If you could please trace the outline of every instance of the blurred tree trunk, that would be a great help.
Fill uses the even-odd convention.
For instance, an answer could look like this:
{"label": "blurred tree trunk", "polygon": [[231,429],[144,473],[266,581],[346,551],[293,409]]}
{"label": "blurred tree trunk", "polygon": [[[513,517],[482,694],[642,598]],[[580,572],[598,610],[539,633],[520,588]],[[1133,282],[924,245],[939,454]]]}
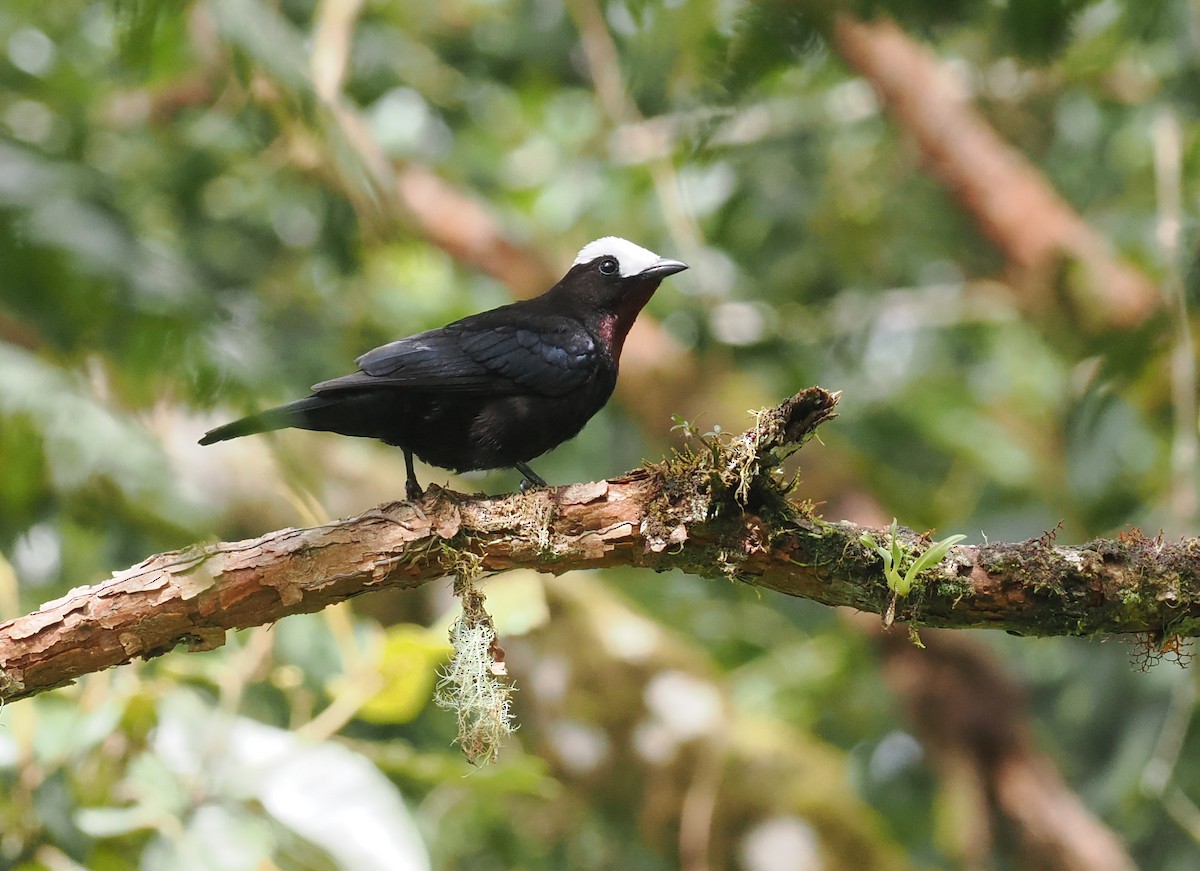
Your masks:
{"label": "blurred tree trunk", "polygon": [[908,718],[942,781],[941,801],[951,822],[943,831],[965,868],[990,868],[995,852],[1011,855],[1019,868],[1049,871],[1132,871],[1137,867],[1117,837],[1086,809],[1076,794],[1068,788],[1053,761],[1037,751],[1029,726],[1026,696],[989,651],[971,639],[936,629],[922,633],[923,650],[913,645],[899,632],[880,632],[876,622],[859,618],[852,622],[874,635],[883,658],[883,674],[907,710]]}
{"label": "blurred tree trunk", "polygon": [[1013,270],[1013,285],[1024,309],[1044,313],[1060,303],[1053,298],[1060,281],[1065,282],[1069,305],[1081,324],[1095,328],[1132,328],[1142,323],[1163,304],[1155,283],[1128,263],[1113,256],[1109,246],[1054,189],[1041,172],[996,133],[970,104],[948,70],[937,63],[930,53],[885,16],[867,22],[841,13],[833,19],[833,43],[842,57],[872,85],[898,127],[913,138],[932,173],[941,179],[983,233],[1006,255]]}

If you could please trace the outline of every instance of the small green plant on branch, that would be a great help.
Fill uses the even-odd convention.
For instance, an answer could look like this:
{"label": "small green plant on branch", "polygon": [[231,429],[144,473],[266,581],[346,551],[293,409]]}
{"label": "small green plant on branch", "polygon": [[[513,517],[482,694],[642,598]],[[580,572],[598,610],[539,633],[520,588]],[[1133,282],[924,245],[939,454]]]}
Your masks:
{"label": "small green plant on branch", "polygon": [[[889,532],[890,542],[885,546],[880,544],[870,532],[860,535],[860,543],[877,553],[883,559],[885,580],[892,594],[883,618],[885,627],[890,627],[895,620],[896,599],[907,597],[923,571],[939,563],[954,545],[967,536],[960,534],[953,535],[932,543],[929,548],[918,554],[901,546],[899,538],[897,521],[894,517]],[[913,630],[914,643],[923,646]]]}
{"label": "small green plant on branch", "polygon": [[[952,535],[939,541],[933,542],[929,548],[920,554],[914,554],[902,548],[899,542],[897,520],[894,518],[890,528],[890,542],[888,547],[881,546],[870,533],[864,533],[859,539],[863,545],[876,551],[884,561],[884,572],[888,588],[900,598],[906,597],[922,571],[935,565],[942,560],[953,546],[967,537],[961,534]],[[907,559],[912,561],[905,566]]]}

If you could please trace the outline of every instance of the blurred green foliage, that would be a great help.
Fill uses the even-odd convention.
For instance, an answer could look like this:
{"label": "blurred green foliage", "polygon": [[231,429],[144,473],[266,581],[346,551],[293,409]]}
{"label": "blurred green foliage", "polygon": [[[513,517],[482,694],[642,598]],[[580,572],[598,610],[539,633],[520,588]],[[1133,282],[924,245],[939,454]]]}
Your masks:
{"label": "blurred green foliage", "polygon": [[[1067,317],[1022,315],[1004,284],[1005,264],[942,189],[827,42],[828,4],[617,0],[594,7],[614,44],[632,114],[620,117],[597,95],[579,33],[587,1],[375,3],[355,20],[344,98],[382,154],[397,166],[424,166],[485,204],[505,233],[561,268],[585,241],[614,232],[694,264],[647,309],[689,353],[698,376],[673,411],[736,430],[747,406],[771,403],[811,383],[845,391],[840,416],[802,456],[805,495],[836,517],[865,503],[907,525],[1006,539],[1037,535],[1062,520],[1064,541],[1128,526],[1195,534],[1194,519],[1176,509],[1169,351],[1177,325],[1159,321],[1135,334],[1082,335]],[[388,448],[295,433],[204,451],[193,443],[210,423],[297,395],[375,345],[508,300],[508,289],[429,244],[312,86],[316,28],[341,2],[12,0],[0,6],[0,617],[10,617],[161,550],[359,511],[398,493],[403,472]],[[449,602],[429,592],[371,600],[233,637],[226,648],[117,670],[0,711],[0,868],[666,868],[674,864],[621,808],[574,787],[549,764],[534,723],[496,767],[464,776],[449,717],[428,704]],[[1167,112],[1182,126],[1183,251],[1194,248],[1200,155],[1198,7],[1184,0],[900,1],[856,6],[862,14],[890,13],[949,62],[987,116],[1122,253],[1158,278],[1173,266],[1158,242],[1153,120]],[[785,724],[835,749],[898,859],[928,869],[955,865],[939,826],[948,801],[884,688],[872,648],[822,608],[684,576],[612,572],[607,581],[692,648],[741,711]],[[1038,736],[1092,809],[1126,841],[1143,868],[1194,869],[1200,836],[1180,808],[1200,797],[1193,675],[1173,667],[1138,673],[1117,643],[986,638],[1029,688]],[[628,396],[536,468],[557,483],[615,474],[670,446],[670,420],[646,427]],[[514,476],[501,472],[452,483],[468,489],[513,487]],[[538,596],[524,588],[513,611],[538,611]],[[516,637],[539,622],[515,620]]]}

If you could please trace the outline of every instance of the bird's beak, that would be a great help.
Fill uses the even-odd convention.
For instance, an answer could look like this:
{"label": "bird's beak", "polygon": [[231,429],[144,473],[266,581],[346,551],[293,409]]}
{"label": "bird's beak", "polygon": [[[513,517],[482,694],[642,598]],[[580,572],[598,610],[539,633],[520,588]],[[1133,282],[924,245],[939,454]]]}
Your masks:
{"label": "bird's beak", "polygon": [[680,261],[664,258],[659,258],[656,262],[638,274],[638,278],[646,278],[661,279],[685,270],[689,268],[688,265]]}

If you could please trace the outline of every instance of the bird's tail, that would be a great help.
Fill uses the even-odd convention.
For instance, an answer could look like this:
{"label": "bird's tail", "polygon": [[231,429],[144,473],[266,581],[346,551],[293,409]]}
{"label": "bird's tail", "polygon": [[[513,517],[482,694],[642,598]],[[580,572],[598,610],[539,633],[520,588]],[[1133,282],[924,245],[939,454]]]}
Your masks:
{"label": "bird's tail", "polygon": [[306,398],[254,414],[210,430],[199,441],[199,445],[207,445],[248,435],[290,427],[304,429],[317,428],[312,425],[310,414],[334,403],[330,399],[317,396],[311,396]]}

